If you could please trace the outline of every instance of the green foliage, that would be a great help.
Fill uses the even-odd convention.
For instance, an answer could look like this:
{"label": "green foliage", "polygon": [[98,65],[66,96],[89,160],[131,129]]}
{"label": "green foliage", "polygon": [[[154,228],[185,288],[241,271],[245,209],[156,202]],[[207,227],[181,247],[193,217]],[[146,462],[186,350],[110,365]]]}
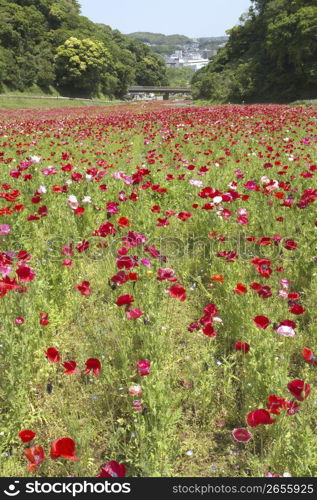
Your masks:
{"label": "green foliage", "polygon": [[[288,102],[300,98],[314,98],[317,94],[317,4],[316,0],[253,0],[254,6],[250,8],[248,13],[240,18],[241,23],[230,30],[230,35],[227,44],[211,61],[207,67],[197,73],[193,81],[196,96],[216,101],[218,97],[216,82],[223,82],[228,86],[223,91],[224,98],[219,102],[240,102],[244,100],[249,102],[264,101]],[[229,73],[231,78],[226,79]],[[223,74],[223,79],[218,75]]]}
{"label": "green foliage", "polygon": [[142,58],[138,65],[136,69],[136,78],[139,85],[164,85],[168,84],[167,79],[165,72],[165,64],[163,60],[157,57],[151,56],[147,56]]}
{"label": "green foliage", "polygon": [[[35,85],[45,89],[52,85],[71,94],[91,96],[101,92],[111,97],[123,97],[127,92],[128,86],[132,84],[163,84],[167,81],[165,65],[162,59],[152,52],[151,48],[120,33],[103,24],[96,24],[80,14],[80,6],[78,0],[0,0],[0,86],[6,86],[13,90],[23,91]],[[79,44],[78,48],[65,45],[71,39],[77,39]]]}
{"label": "green foliage", "polygon": [[101,89],[103,81],[103,76],[109,69],[111,62],[110,54],[102,42],[96,42],[90,39],[81,40],[71,37],[62,45],[57,48],[57,52],[55,57],[56,67],[56,73],[61,86],[67,89],[72,88],[81,90],[91,95],[96,95]]}
{"label": "green foliage", "polygon": [[187,43],[191,43],[191,39],[183,35],[177,35],[179,34],[171,35],[165,35],[160,33],[142,32],[135,32],[128,35],[135,39],[144,43],[148,43],[154,45],[183,45]]}
{"label": "green foliage", "polygon": [[168,82],[170,86],[189,86],[189,84],[193,76],[194,72],[193,68],[188,67],[176,68],[172,67],[168,67],[167,70],[167,74]]}

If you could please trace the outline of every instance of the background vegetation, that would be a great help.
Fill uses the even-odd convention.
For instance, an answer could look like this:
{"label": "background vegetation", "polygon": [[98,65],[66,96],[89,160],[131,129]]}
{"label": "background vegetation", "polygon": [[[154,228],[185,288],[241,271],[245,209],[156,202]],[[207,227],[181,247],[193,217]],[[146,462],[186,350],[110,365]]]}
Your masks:
{"label": "background vegetation", "polygon": [[94,23],[87,18],[80,15],[80,7],[77,0],[0,0],[0,92],[6,86],[13,90],[24,91],[36,85],[50,93],[53,87],[65,95],[88,96],[103,95],[121,97],[126,93],[129,84],[167,85],[165,62],[147,46],[124,35],[106,25]]}
{"label": "background vegetation", "polygon": [[135,32],[128,35],[131,38],[150,45],[152,50],[158,54],[167,55],[171,55],[176,50],[192,45],[194,41],[198,41],[200,49],[216,49],[226,41],[228,37],[227,36],[215,37],[204,37],[195,39],[195,40],[186,36],[177,34],[173,35],[165,35],[160,33],[140,32]]}
{"label": "background vegetation", "polygon": [[240,18],[241,23],[230,30],[230,36],[227,43],[210,62],[207,66],[195,74],[192,81],[195,91],[195,97],[206,99],[216,102],[288,102],[300,98],[305,99],[316,98],[317,94],[317,0],[252,0],[252,6],[246,14]]}

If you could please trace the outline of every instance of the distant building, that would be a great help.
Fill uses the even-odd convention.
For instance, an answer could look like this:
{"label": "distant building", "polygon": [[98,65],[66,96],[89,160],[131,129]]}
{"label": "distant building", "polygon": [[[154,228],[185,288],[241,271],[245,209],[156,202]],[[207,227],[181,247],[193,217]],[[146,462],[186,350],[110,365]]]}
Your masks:
{"label": "distant building", "polygon": [[189,67],[196,71],[207,65],[210,60],[206,57],[202,57],[202,55],[198,49],[191,49],[193,48],[182,51],[180,50],[175,51],[171,56],[165,58],[167,66],[172,67],[180,68],[185,67]]}
{"label": "distant building", "polygon": [[202,57],[206,59],[211,59],[209,58],[217,54],[217,49],[204,49],[202,52]]}

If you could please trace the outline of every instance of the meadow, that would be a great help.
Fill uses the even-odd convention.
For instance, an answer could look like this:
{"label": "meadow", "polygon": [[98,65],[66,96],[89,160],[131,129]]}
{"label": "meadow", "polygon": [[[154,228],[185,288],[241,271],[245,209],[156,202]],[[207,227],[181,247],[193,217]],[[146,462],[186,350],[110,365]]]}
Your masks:
{"label": "meadow", "polygon": [[317,107],[267,105],[174,107],[159,103],[114,106],[0,111],[0,349],[1,475],[10,477],[123,476],[241,477],[270,475],[317,476],[317,343],[316,339],[317,253],[316,227]]}

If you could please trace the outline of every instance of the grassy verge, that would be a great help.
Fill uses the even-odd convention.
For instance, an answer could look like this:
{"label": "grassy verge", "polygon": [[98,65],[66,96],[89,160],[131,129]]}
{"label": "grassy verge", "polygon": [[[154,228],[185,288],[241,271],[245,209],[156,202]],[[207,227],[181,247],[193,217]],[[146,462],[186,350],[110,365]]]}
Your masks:
{"label": "grassy verge", "polygon": [[85,100],[63,99],[52,99],[43,97],[38,99],[25,97],[24,98],[18,97],[17,98],[11,97],[0,97],[0,109],[17,109],[40,108],[54,108],[73,107],[96,106],[105,106],[114,105],[119,103],[122,101],[116,101],[116,100],[107,102],[99,100],[93,100],[89,101]]}

